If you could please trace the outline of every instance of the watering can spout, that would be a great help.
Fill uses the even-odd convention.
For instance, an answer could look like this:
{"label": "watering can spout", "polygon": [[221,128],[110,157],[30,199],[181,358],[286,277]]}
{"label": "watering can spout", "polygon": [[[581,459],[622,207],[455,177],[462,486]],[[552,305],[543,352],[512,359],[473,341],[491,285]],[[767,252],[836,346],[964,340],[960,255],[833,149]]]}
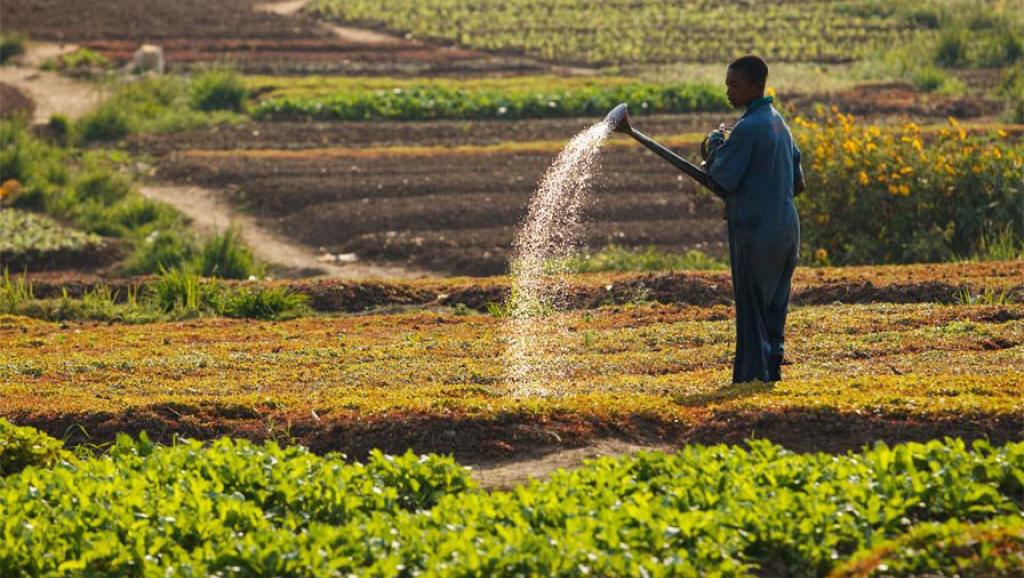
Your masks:
{"label": "watering can spout", "polygon": [[613,108],[605,117],[604,122],[608,123],[614,131],[627,134],[692,178],[700,184],[720,196],[725,193],[713,182],[703,169],[691,163],[655,141],[640,131],[633,128],[630,123],[627,105],[623,103]]}
{"label": "watering can spout", "polygon": [[628,112],[628,108],[625,103],[621,103],[611,110],[605,117],[605,122],[611,125],[614,131],[628,134],[632,132]]}

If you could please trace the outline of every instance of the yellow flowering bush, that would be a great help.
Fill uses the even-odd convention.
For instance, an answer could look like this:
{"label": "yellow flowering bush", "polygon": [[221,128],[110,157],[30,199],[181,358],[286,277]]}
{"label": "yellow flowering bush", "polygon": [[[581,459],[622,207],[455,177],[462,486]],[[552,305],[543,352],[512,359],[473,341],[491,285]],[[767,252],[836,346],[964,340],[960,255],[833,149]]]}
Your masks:
{"label": "yellow flowering bush", "polygon": [[938,131],[926,131],[912,122],[899,126],[871,126],[858,124],[852,114],[844,114],[834,107],[829,111],[819,110],[812,118],[794,117],[794,135],[802,151],[807,191],[796,199],[802,219],[803,253],[821,261],[838,264],[940,261],[977,251],[984,234],[999,230],[1024,231],[1024,145],[1001,131],[983,135],[971,134],[952,117]]}

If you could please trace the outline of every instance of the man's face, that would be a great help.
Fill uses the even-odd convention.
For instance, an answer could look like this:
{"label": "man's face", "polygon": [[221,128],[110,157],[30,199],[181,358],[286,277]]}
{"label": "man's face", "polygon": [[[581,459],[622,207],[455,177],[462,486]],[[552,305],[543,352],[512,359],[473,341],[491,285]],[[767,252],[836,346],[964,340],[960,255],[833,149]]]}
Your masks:
{"label": "man's face", "polygon": [[734,69],[729,68],[726,75],[727,97],[730,105],[736,108],[745,106],[752,101],[763,96],[763,86],[748,79],[741,73]]}

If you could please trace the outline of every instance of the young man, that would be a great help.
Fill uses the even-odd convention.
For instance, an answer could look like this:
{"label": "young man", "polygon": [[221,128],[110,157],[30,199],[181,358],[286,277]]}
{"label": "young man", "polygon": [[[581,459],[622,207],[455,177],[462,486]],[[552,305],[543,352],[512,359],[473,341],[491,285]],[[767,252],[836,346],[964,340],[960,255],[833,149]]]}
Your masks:
{"label": "young man", "polygon": [[797,263],[800,240],[799,220],[792,198],[804,189],[799,151],[784,120],[772,105],[772,97],[764,95],[768,67],[761,57],[750,55],[734,60],[728,67],[726,78],[728,100],[734,108],[747,107],[745,111],[726,140],[720,129],[709,134],[706,170],[726,204],[731,267],[736,313],[736,348],[733,370],[733,383],[756,380],[771,382],[781,380],[784,334],[792,276]]}

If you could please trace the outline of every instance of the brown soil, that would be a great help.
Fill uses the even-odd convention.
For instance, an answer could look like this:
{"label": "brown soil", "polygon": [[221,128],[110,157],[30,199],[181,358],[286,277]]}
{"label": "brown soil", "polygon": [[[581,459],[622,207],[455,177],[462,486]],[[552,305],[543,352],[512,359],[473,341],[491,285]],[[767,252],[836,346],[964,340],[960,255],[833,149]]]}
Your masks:
{"label": "brown soil", "polygon": [[967,440],[986,439],[995,446],[1024,439],[1020,426],[1024,414],[914,417],[842,413],[831,410],[790,410],[712,411],[690,422],[663,422],[639,415],[603,420],[575,417],[551,418],[517,414],[488,419],[427,415],[388,416],[372,420],[354,416],[289,415],[274,411],[259,412],[250,407],[177,404],[157,405],[116,414],[6,415],[13,423],[35,427],[72,445],[110,442],[120,433],[135,435],[145,430],[155,442],[170,443],[176,434],[196,439],[211,439],[227,435],[260,441],[269,439],[306,445],[317,452],[340,451],[358,460],[375,448],[388,453],[450,453],[463,464],[481,466],[477,478],[490,487],[504,487],[531,477],[545,476],[556,467],[575,465],[588,454],[619,454],[646,448],[665,450],[690,444],[741,443],[753,437],[772,441],[795,451],[844,452],[881,440],[890,443],[928,440],[951,436]]}
{"label": "brown soil", "polygon": [[320,23],[293,10],[269,10],[251,0],[184,0],[156,3],[133,0],[35,0],[31,2],[17,2],[3,8],[5,28],[28,33],[32,38],[62,43],[75,42],[98,51],[120,63],[126,62],[140,43],[153,43],[164,47],[167,60],[172,67],[226,59],[235,61],[247,72],[280,73],[412,74],[419,75],[494,73],[515,73],[541,70],[549,68],[526,59],[490,55],[401,38],[396,39],[360,30],[334,27]]}
{"label": "brown soil", "polygon": [[17,116],[25,116],[32,119],[35,106],[31,99],[20,90],[12,85],[4,83],[0,83],[0,118],[8,119]]}
{"label": "brown soil", "polygon": [[[355,253],[363,261],[384,262],[453,274],[487,275],[505,272],[513,235],[539,179],[553,159],[554,151],[486,152],[479,154],[440,151],[428,154],[367,156],[363,158],[333,158],[316,154],[283,156],[241,155],[199,156],[174,153],[164,158],[158,173],[161,179],[227,191],[232,200],[282,235],[310,247],[325,247],[330,253]],[[720,206],[706,196],[697,194],[695,183],[683,179],[660,159],[638,147],[610,147],[601,165],[602,174],[595,179],[591,205],[586,212],[589,248],[599,249],[611,242],[633,247],[652,245],[664,251],[683,251],[696,248],[718,256],[725,256],[725,233]]]}
{"label": "brown soil", "polygon": [[250,216],[239,212],[222,199],[216,192],[196,187],[146,185],[139,188],[143,196],[172,205],[191,220],[193,226],[205,235],[220,232],[232,224],[239,226],[245,244],[251,249],[256,257],[272,265],[277,275],[287,277],[326,275],[337,278],[370,278],[387,279],[426,276],[428,272],[393,266],[385,266],[359,262],[341,263],[333,259],[331,255],[320,254],[308,247],[304,247],[266,229]]}
{"label": "brown soil", "polygon": [[[794,279],[793,302],[797,305],[888,302],[893,303],[956,303],[961,290],[1006,292],[1007,300],[1024,303],[1024,262],[996,262],[992,263],[930,264],[899,266],[834,268],[798,268]],[[484,312],[490,303],[503,303],[509,292],[509,279],[502,277],[491,278],[433,279],[388,282],[329,279],[275,282],[307,295],[314,310],[326,312],[360,312],[368,309],[401,306],[455,306],[460,304]],[[706,306],[731,303],[731,281],[727,272],[667,272],[663,273],[622,273],[581,275],[570,280],[567,307],[590,308],[640,301],[649,301]],[[148,284],[150,277],[103,280],[97,277],[58,273],[30,275],[37,298],[59,297],[65,289],[70,296],[76,297],[100,283],[123,295],[127,295],[127,287]],[[1006,320],[1013,318],[1014,313],[1006,311]]]}

